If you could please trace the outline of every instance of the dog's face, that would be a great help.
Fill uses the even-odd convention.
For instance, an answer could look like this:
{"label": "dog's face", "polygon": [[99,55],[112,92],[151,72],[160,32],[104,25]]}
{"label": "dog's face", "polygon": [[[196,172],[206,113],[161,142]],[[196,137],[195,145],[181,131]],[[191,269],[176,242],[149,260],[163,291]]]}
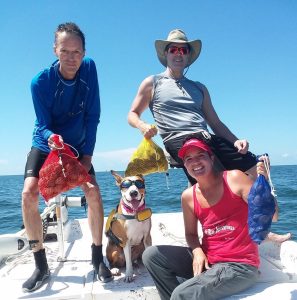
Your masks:
{"label": "dog's face", "polygon": [[118,174],[114,171],[111,171],[112,175],[115,177],[117,186],[119,186],[124,204],[127,209],[136,212],[140,209],[139,208],[144,206],[145,188],[145,183],[144,179],[142,175],[137,175],[133,176],[123,177]]}

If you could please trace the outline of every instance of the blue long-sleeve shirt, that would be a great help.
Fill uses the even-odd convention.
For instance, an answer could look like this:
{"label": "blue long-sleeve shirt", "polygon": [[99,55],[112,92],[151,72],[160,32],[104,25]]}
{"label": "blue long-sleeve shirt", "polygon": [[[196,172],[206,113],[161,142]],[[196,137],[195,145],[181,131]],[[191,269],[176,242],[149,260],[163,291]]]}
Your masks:
{"label": "blue long-sleeve shirt", "polygon": [[52,133],[61,135],[64,141],[77,149],[80,154],[85,155],[92,155],[95,147],[97,127],[100,120],[100,105],[99,88],[96,67],[92,59],[85,57],[82,61],[82,63],[76,76],[73,80],[65,80],[61,75],[59,71],[59,62],[55,61],[50,67],[43,70],[32,79],[31,86],[31,90],[34,107],[36,115],[36,119],[33,133],[32,146],[49,153],[48,139]]}

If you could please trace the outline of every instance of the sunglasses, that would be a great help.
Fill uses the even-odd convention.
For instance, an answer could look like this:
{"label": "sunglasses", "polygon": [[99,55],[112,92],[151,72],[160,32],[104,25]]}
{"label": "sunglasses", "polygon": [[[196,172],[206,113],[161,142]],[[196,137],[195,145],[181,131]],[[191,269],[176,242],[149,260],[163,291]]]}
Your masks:
{"label": "sunglasses", "polygon": [[172,54],[177,55],[179,52],[181,55],[185,55],[189,54],[190,51],[188,47],[180,47],[172,46],[168,48],[168,52]]}
{"label": "sunglasses", "polygon": [[145,184],[144,181],[140,180],[134,180],[136,181],[128,180],[129,179],[125,180],[120,184],[120,188],[127,189],[131,187],[133,185],[134,185],[139,189],[143,189],[145,188]]}

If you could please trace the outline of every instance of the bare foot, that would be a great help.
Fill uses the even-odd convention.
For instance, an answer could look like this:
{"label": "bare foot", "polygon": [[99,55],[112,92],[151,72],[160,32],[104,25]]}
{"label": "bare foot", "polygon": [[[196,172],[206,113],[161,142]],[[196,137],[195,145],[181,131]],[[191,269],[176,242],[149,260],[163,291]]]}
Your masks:
{"label": "bare foot", "polygon": [[292,235],[290,234],[292,233],[282,234],[282,235],[270,232],[269,232],[266,239],[273,242],[282,243],[290,239]]}

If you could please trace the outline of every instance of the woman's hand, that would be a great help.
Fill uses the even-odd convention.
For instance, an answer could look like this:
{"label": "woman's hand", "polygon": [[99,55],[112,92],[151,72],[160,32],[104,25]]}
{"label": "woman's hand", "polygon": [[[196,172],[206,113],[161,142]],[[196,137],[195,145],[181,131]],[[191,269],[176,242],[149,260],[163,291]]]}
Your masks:
{"label": "woman's hand", "polygon": [[[264,156],[259,157],[259,162],[257,164],[257,172],[258,176],[259,174],[263,175],[267,180],[268,178],[268,172],[270,168],[270,161],[268,156],[266,155],[262,155]],[[267,169],[268,167],[268,171]]]}
{"label": "woman's hand", "polygon": [[193,272],[194,276],[201,274],[204,270],[205,269],[210,269],[208,262],[208,260],[202,249],[199,247],[197,248],[196,248],[192,251],[193,255]]}

